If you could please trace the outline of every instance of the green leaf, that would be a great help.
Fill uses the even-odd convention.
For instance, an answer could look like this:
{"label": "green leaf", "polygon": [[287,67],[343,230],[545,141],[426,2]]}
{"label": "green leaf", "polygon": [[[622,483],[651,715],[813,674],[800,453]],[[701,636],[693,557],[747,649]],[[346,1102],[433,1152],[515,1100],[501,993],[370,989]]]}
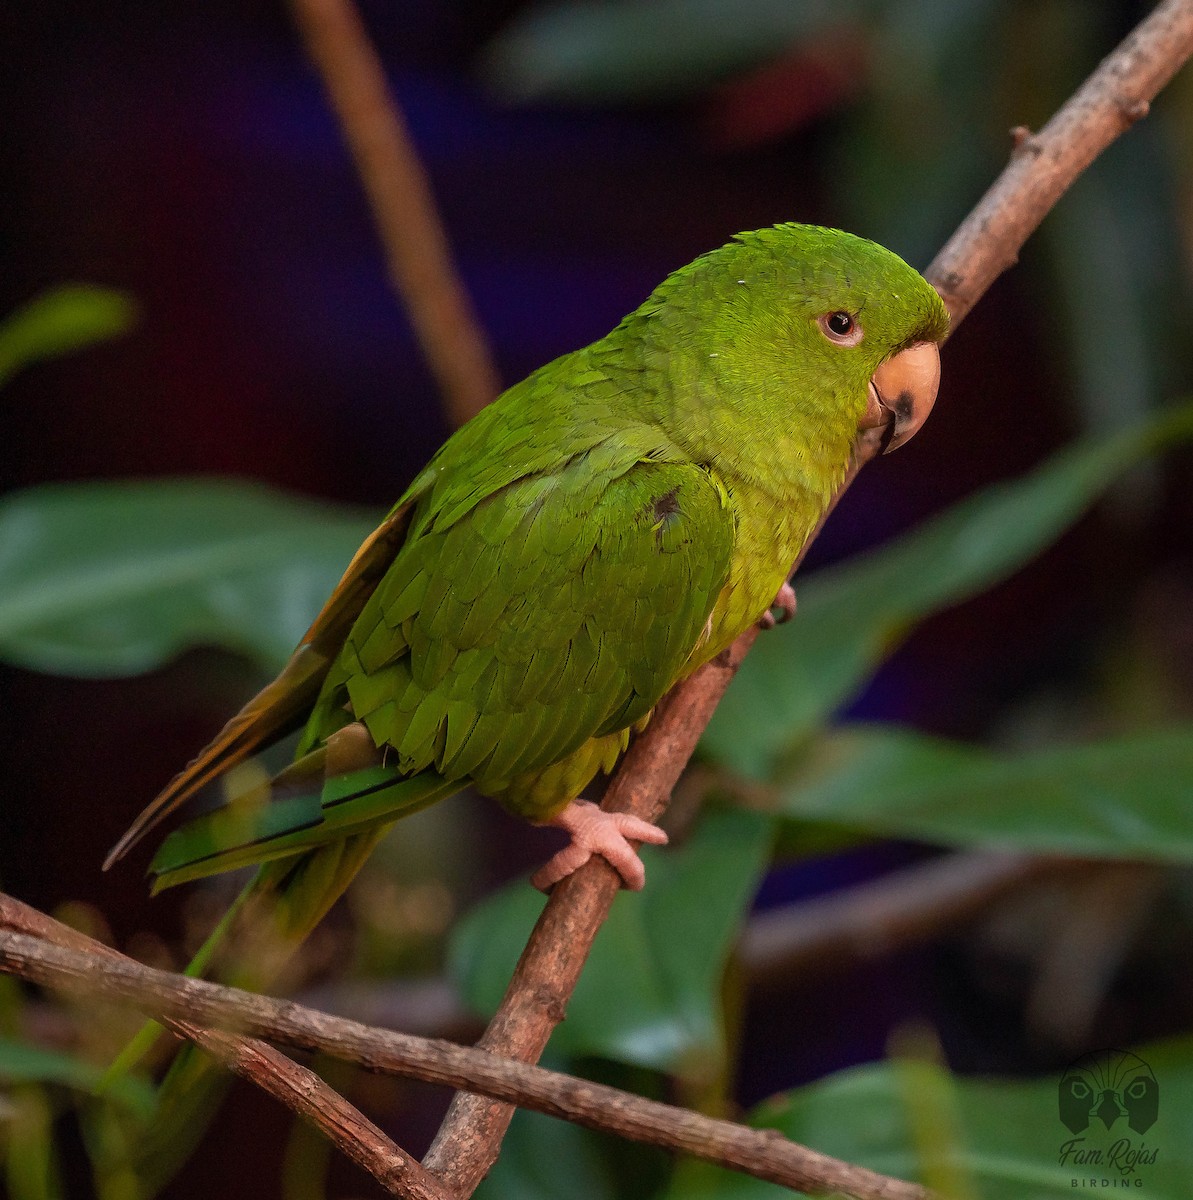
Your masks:
{"label": "green leaf", "polygon": [[706,751],[732,768],[755,777],[768,776],[778,758],[857,692],[879,663],[928,615],[977,594],[1018,569],[1074,522],[1121,472],[1156,448],[1193,435],[1193,405],[1183,405],[1136,429],[1082,443],[1065,450],[1022,479],[989,487],[881,548],[798,582],[799,609],[795,621],[766,636],[764,645],[747,658],[701,742]]}
{"label": "green leaf", "polygon": [[54,1110],[43,1088],[27,1085],[9,1097],[0,1095],[0,1118],[3,1122],[3,1157],[0,1162],[3,1171],[4,1193],[12,1200],[63,1200],[65,1194],[62,1184],[60,1164],[54,1141]]}
{"label": "green leaf", "polygon": [[137,307],[125,293],[97,286],[76,284],[62,286],[43,293],[8,317],[0,326],[0,384],[4,383],[21,368],[39,360],[58,356],[124,334],[137,320]]}
{"label": "green leaf", "polygon": [[89,676],[131,674],[158,666],[187,646],[208,642],[247,654],[275,670],[301,638],[375,520],[350,509],[321,504],[254,486],[216,480],[172,480],[47,486],[16,493],[0,502],[0,657],[33,669]]}
{"label": "green leaf", "polygon": [[[976,1180],[982,1200],[1045,1200],[1091,1194],[1134,1194],[1153,1200],[1185,1200],[1193,1170],[1193,1043],[1186,1039],[1138,1051],[1157,1077],[1161,1100],[1159,1120],[1142,1135],[1132,1132],[1121,1118],[1106,1132],[1096,1119],[1084,1135],[1083,1147],[1108,1153],[1111,1144],[1123,1137],[1136,1149],[1156,1150],[1155,1163],[1139,1163],[1125,1177],[1113,1167],[1061,1164],[1062,1149],[1074,1136],[1059,1119],[1058,1094],[1061,1073],[1029,1082],[950,1078],[938,1067],[939,1085],[954,1094],[962,1133],[954,1146],[955,1168]],[[906,1180],[920,1176],[907,1107],[907,1079],[894,1064],[875,1064],[841,1072],[807,1087],[769,1101],[750,1114],[751,1125],[778,1129],[788,1137],[830,1155]],[[793,1195],[787,1189],[689,1161],[678,1170],[664,1200],[775,1200]]]}
{"label": "green leaf", "polygon": [[566,99],[585,103],[680,97],[692,91],[704,91],[729,72],[772,60],[799,40],[862,15],[865,6],[857,0],[808,0],[796,5],[787,0],[749,0],[735,4],[730,19],[722,6],[702,0],[620,0],[614,3],[574,0],[530,8],[517,15],[486,50],[486,73],[492,85],[507,96],[520,100]]}
{"label": "green leaf", "polygon": [[821,739],[794,781],[782,788],[782,812],[801,820],[824,821],[877,834],[952,844],[992,844],[1015,849],[1099,857],[1193,862],[1193,814],[1187,801],[1193,793],[1193,725],[1138,734],[1083,745],[1055,747],[1014,756],[997,756],[904,730],[858,726]]}
{"label": "green leaf", "polygon": [[576,1196],[587,1200],[619,1200],[620,1192],[602,1153],[605,1139],[577,1126],[530,1111],[520,1110],[515,1113],[498,1160],[475,1193],[477,1200],[571,1200]]}
{"label": "green leaf", "polygon": [[963,1159],[967,1140],[964,1132],[955,1080],[947,1069],[939,1041],[929,1028],[913,1025],[895,1029],[889,1047],[920,1179],[932,1193],[953,1200],[978,1200],[977,1188]]}
{"label": "green leaf", "polygon": [[[33,1083],[56,1084],[90,1094],[101,1076],[102,1069],[68,1054],[9,1039],[0,1039],[0,1084],[9,1085]],[[135,1077],[126,1077],[109,1094],[145,1120],[152,1115],[155,1104],[153,1089],[147,1082]]]}
{"label": "green leaf", "polygon": [[[719,989],[727,958],[766,862],[770,841],[770,821],[755,814],[737,811],[708,812],[687,845],[667,853],[643,847],[649,885],[640,893],[620,892],[600,934],[552,1046],[561,1053],[593,1055],[679,1074],[695,1080],[707,1079],[721,1066],[722,1043]],[[523,882],[497,893],[473,910],[456,929],[450,953],[452,968],[468,1001],[481,1012],[492,1013],[500,1001],[516,962],[545,899]]]}

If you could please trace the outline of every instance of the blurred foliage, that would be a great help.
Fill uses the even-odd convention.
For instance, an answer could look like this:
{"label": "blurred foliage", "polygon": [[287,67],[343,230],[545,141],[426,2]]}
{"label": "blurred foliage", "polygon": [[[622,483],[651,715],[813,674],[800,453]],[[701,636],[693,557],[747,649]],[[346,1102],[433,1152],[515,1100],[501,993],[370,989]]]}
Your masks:
{"label": "blurred foliage", "polygon": [[216,644],[251,656],[267,670],[284,663],[356,549],[377,522],[347,510],[228,481],[181,479],[49,486],[17,492],[0,501],[0,655],[30,669],[97,676],[148,671],[192,644]]}
{"label": "blurred foliage", "polygon": [[786,47],[823,29],[827,25],[859,19],[865,6],[856,0],[814,0],[796,5],[784,0],[753,0],[737,8],[730,20],[724,5],[713,0],[621,0],[613,4],[582,0],[527,8],[489,46],[484,66],[492,85],[508,97],[523,100],[561,99],[593,103],[679,97],[771,56],[777,46]]}
{"label": "blurred foliage", "polygon": [[[70,1055],[29,1045],[25,1042],[4,1040],[0,1044],[0,1079],[9,1084],[30,1083],[52,1083],[82,1091],[89,1091],[95,1086],[101,1073],[99,1069]],[[144,1081],[126,1078],[112,1089],[112,1098],[130,1107],[135,1115],[146,1118],[153,1112],[153,1091]]]}
{"label": "blurred foliage", "polygon": [[[562,1052],[601,1057],[667,1072],[695,1084],[720,1076],[727,1063],[718,987],[768,857],[771,824],[762,816],[740,811],[710,812],[684,846],[669,854],[642,848],[651,886],[640,893],[620,893],[597,939],[553,1045]],[[486,1016],[495,1012],[545,899],[520,881],[481,903],[458,926],[452,939],[451,960],[465,998]]]}
{"label": "blurred foliage", "polygon": [[[1098,161],[1045,224],[1027,283],[1051,317],[1039,337],[1067,385],[1080,438],[1024,477],[985,488],[881,547],[802,581],[798,618],[752,653],[701,746],[715,773],[715,798],[674,850],[648,851],[649,889],[618,898],[551,1049],[561,1069],[640,1073],[637,1082],[717,1112],[730,1110],[743,995],[733,949],[776,845],[808,857],[843,832],[852,839],[907,838],[942,847],[999,846],[1080,856],[1193,864],[1193,735],[1185,714],[1161,705],[1144,727],[1116,718],[1088,721],[1073,745],[1047,739],[1012,754],[886,725],[835,724],[836,716],[922,621],[997,584],[1045,549],[1132,470],[1193,433],[1193,406],[1162,406],[1189,375],[1187,221],[1175,195],[1193,182],[1193,108],[1160,104],[1156,116]],[[1007,154],[1009,126],[1040,123],[1064,99],[1120,24],[1122,5],[1084,0],[808,0],[569,0],[523,7],[490,44],[480,65],[487,80],[507,101],[599,104],[697,103],[729,147],[777,137],[824,117],[825,187],[838,220],[923,263],[990,180]],[[0,657],[28,669],[97,677],[149,671],[193,645],[219,645],[270,671],[285,659],[374,521],[359,512],[218,479],[45,485],[0,500]],[[890,1061],[837,1073],[766,1102],[749,1119],[849,1161],[943,1185],[954,1199],[1021,1200],[1073,1194],[1074,1169],[1058,1164],[1057,1079],[960,1079],[904,1038]],[[66,1194],[59,1156],[64,1129],[83,1145],[103,1200],[137,1200],[153,1190],[127,1166],[154,1117],[149,1076],[135,1074],[104,1100],[88,1096],[113,1046],[65,1002],[36,1001],[68,1021],[74,1040],[44,1045],[34,1034],[35,1001],[0,978],[0,1147],[11,1200],[49,1200]],[[790,1193],[700,1164],[634,1166],[633,1149],[531,1113],[518,1114],[483,1200],[567,1196],[731,1199]],[[439,877],[411,880],[383,848],[354,899],[361,936],[353,969],[363,977],[401,961],[425,968],[458,901]],[[0,384],[27,365],[126,332],[137,313],[123,294],[74,285],[46,293],[0,324]],[[495,1006],[543,900],[522,882],[481,901],[451,936],[450,965],[468,1002],[483,1013]],[[1185,1197],[1193,1167],[1193,1042],[1185,1037],[1142,1050],[1164,1088],[1159,1158],[1141,1191],[1157,1200]],[[763,131],[733,117],[735,99],[770,88],[799,98]],[[289,1194],[321,1194],[324,1158],[307,1143],[295,1143]],[[1130,517],[1142,528],[1151,491],[1137,473]]]}
{"label": "blurred foliage", "polygon": [[0,323],[0,385],[4,384],[22,367],[103,341],[127,332],[136,322],[137,310],[132,300],[120,291],[90,285],[65,285],[43,293]]}
{"label": "blurred foliage", "polygon": [[1076,746],[1061,746],[1013,755],[993,756],[972,747],[885,726],[845,728],[817,740],[804,763],[788,773],[778,788],[779,811],[801,821],[828,822],[872,834],[921,840],[946,845],[996,845],[1025,851],[1193,863],[1193,815],[1187,806],[1193,775],[1193,726],[1185,725]]}
{"label": "blurred foliage", "polygon": [[[1126,1189],[1159,1200],[1184,1200],[1193,1166],[1193,1043],[1184,1038],[1139,1051],[1164,1083],[1164,1125],[1133,1141],[1158,1150],[1156,1163],[1121,1173],[1058,1163],[1066,1132],[1055,1118],[1058,1078],[1024,1081],[949,1078],[946,1070],[927,1061],[916,1062],[910,1081],[905,1063],[875,1064],[841,1072],[813,1085],[771,1099],[749,1114],[753,1126],[780,1129],[786,1136],[840,1158],[906,1179],[922,1173],[912,1114],[918,1102],[955,1105],[956,1135],[949,1147],[949,1168],[974,1181],[981,1200],[1047,1200],[1078,1191],[1083,1176],[1108,1174],[1114,1181],[1106,1190]],[[685,1163],[677,1172],[665,1200],[776,1200],[790,1191],[701,1164]],[[1087,1147],[1107,1147],[1091,1130]],[[909,1083],[919,1092],[915,1104],[906,1103]]]}

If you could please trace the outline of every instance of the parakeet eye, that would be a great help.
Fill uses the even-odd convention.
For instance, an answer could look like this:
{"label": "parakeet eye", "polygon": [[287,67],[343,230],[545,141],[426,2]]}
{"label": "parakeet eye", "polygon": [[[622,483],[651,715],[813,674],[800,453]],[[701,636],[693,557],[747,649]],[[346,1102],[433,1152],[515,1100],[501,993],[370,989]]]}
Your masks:
{"label": "parakeet eye", "polygon": [[818,320],[821,330],[830,341],[842,346],[855,346],[862,340],[863,332],[860,325],[852,314],[841,309],[821,316]]}

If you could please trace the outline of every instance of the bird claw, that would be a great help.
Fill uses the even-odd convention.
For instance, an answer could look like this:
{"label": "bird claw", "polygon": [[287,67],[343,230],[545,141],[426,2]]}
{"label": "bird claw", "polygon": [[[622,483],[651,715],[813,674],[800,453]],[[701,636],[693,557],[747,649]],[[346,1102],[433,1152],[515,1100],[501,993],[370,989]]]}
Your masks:
{"label": "bird claw", "polygon": [[601,854],[618,873],[628,890],[641,890],[645,882],[645,869],[631,840],[664,845],[669,839],[661,828],[628,813],[606,811],[589,801],[575,800],[547,823],[569,832],[571,842],[531,876],[532,885],[544,892],[585,864],[595,854]]}
{"label": "bird claw", "polygon": [[[797,607],[797,601],[795,592],[790,582],[784,582],[775,597],[768,611],[762,615],[759,621],[759,625],[762,630],[769,630],[780,624],[786,623],[794,617]],[[773,612],[774,609],[779,609],[778,613]]]}

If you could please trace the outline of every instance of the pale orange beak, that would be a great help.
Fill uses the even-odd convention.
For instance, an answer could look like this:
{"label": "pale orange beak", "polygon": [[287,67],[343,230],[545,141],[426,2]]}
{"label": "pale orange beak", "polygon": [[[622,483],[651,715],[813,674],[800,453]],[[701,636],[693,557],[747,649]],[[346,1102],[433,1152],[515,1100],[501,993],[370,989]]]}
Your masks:
{"label": "pale orange beak", "polygon": [[887,425],[891,431],[882,452],[888,452],[907,442],[920,428],[933,408],[938,390],[941,372],[938,346],[932,342],[920,342],[901,351],[880,365],[870,380],[868,406],[861,423],[863,429]]}

